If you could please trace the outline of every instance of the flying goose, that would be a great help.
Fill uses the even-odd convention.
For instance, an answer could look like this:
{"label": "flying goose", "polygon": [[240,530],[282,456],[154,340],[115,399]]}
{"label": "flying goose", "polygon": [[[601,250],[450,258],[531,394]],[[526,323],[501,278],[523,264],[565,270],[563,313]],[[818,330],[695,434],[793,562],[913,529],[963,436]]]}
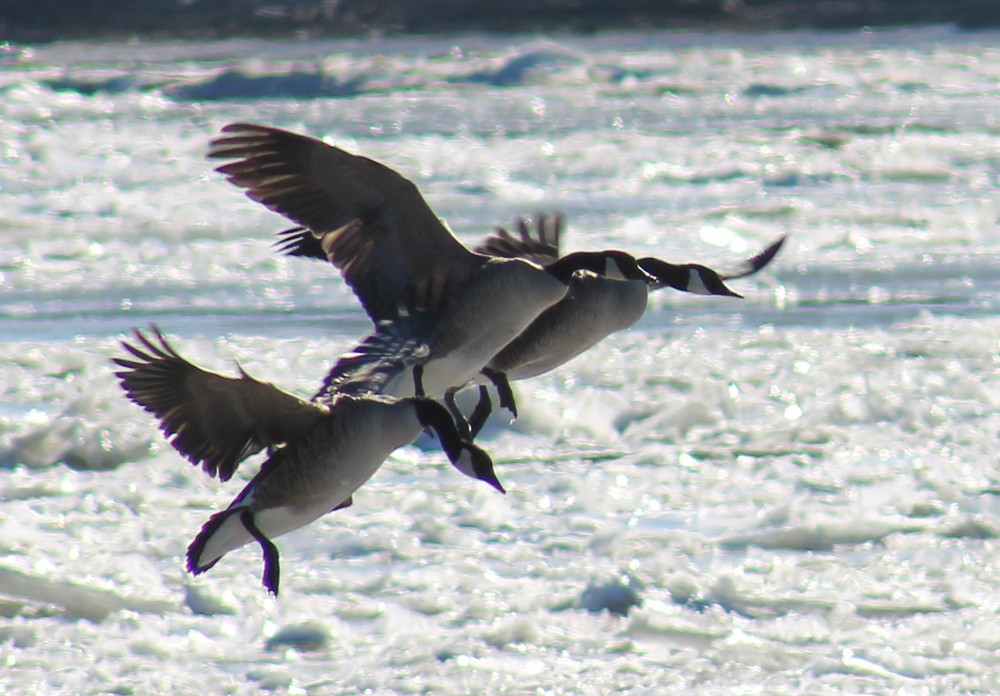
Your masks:
{"label": "flying goose", "polygon": [[[740,263],[735,269],[722,273],[702,265],[691,263],[674,264],[652,257],[639,258],[636,263],[648,274],[640,280],[622,280],[590,275],[579,278],[564,300],[547,309],[521,334],[497,354],[488,365],[492,369],[506,373],[509,379],[519,380],[543,374],[567,362],[613,333],[632,326],[645,312],[649,291],[668,287],[684,292],[742,298],[740,294],[727,287],[724,281],[749,276],[764,268],[777,254],[786,239],[782,236],[759,253]],[[527,255],[544,265],[559,259],[559,242],[564,221],[561,214],[550,217],[538,214],[533,237],[526,218],[516,221],[520,237],[516,238],[503,227],[477,247],[477,251],[500,256]]]}
{"label": "flying goose", "polygon": [[[651,256],[636,260],[648,278],[624,280],[588,275],[579,278],[565,298],[541,313],[529,327],[497,353],[487,365],[487,369],[507,375],[508,380],[522,380],[549,372],[589,349],[611,334],[634,325],[645,312],[649,291],[668,287],[695,294],[743,297],[728,287],[724,281],[750,276],[763,268],[777,255],[786,238],[782,236],[763,250],[724,273],[693,263],[673,264]],[[551,218],[544,215],[536,216],[535,235],[531,234],[527,218],[517,221],[518,239],[501,227],[478,247],[477,251],[499,256],[526,255],[544,265],[559,259],[559,244],[564,218],[558,214]],[[480,380],[480,399],[469,421],[471,437],[478,433],[492,409],[488,393]],[[450,410],[455,411],[453,394],[448,401]]]}
{"label": "flying goose", "polygon": [[242,460],[267,447],[270,455],[253,478],[227,508],[211,517],[188,548],[187,567],[195,575],[206,572],[226,553],[256,540],[264,555],[263,586],[274,595],[278,593],[279,561],[273,538],[310,523],[329,512],[352,505],[352,496],[377,470],[393,450],[413,441],[425,427],[435,431],[450,461],[464,474],[484,481],[503,492],[487,453],[460,436],[447,409],[426,397],[395,398],[375,395],[324,394],[324,400],[306,401],[256,379],[239,368],[239,377],[228,377],[201,369],[184,359],[153,326],[155,341],[136,329],[135,343],[121,342],[132,357],[113,359],[123,370],[115,373],[130,399],[159,418],[162,430],[179,452],[210,475],[229,480]]}
{"label": "flying goose", "polygon": [[[414,291],[436,294],[443,300],[427,344],[428,358],[415,369],[413,380],[396,380],[382,392],[398,397],[425,394],[436,398],[470,381],[500,349],[525,329],[543,311],[563,298],[578,270],[621,278],[646,278],[633,257],[617,252],[583,252],[567,255],[543,267],[526,259],[497,257],[473,252],[464,247],[428,206],[414,184],[386,166],[309,137],[266,126],[238,123],[226,126],[210,146],[208,157],[236,160],[217,168],[231,183],[246,190],[246,195],[308,230],[327,259],[339,269],[374,322],[395,319],[399,308]],[[492,374],[505,393],[503,374]]]}
{"label": "flying goose", "polygon": [[[763,250],[724,273],[693,263],[674,264],[652,257],[644,257],[635,261],[647,274],[627,278],[583,273],[578,275],[564,298],[544,311],[523,331],[493,356],[482,371],[484,375],[504,375],[508,381],[526,379],[555,369],[592,347],[612,333],[628,328],[637,322],[645,312],[649,290],[669,288],[696,294],[742,297],[723,282],[748,276],[764,268],[777,254],[786,239],[781,237]],[[534,231],[530,228],[528,218],[520,218],[516,223],[517,237],[501,226],[475,249],[479,253],[508,258],[525,258],[544,267],[559,260],[564,217],[558,213],[554,216],[536,215]],[[284,254],[319,259],[326,258],[318,239],[305,228],[297,227],[279,232],[277,245]],[[476,434],[493,408],[483,379],[476,378],[480,391],[480,400],[469,420],[470,434]],[[514,402],[506,380],[492,380],[500,393],[501,406]],[[455,388],[446,391],[445,401],[460,423],[464,420],[454,403]],[[344,374],[335,368],[331,374]],[[623,252],[616,253],[631,258]]]}

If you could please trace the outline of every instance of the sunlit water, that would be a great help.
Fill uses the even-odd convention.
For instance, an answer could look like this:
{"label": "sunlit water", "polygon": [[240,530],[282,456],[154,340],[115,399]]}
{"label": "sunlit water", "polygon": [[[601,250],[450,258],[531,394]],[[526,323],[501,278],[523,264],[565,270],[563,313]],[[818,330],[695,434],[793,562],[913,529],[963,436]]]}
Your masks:
{"label": "sunlit water", "polygon": [[[619,35],[555,40],[476,37],[368,42],[62,45],[5,51],[0,66],[0,589],[0,689],[16,693],[454,693],[992,693],[1000,670],[1000,456],[1000,119],[1000,36],[934,29],[889,33],[763,35]],[[278,540],[283,559],[282,596],[272,601],[260,587],[260,549],[234,551],[198,580],[183,572],[183,551],[202,523],[241,488],[208,479],[165,444],[152,419],[122,397],[109,365],[127,331],[156,322],[190,360],[232,374],[236,360],[254,376],[311,396],[331,362],[370,328],[353,295],[326,264],[276,256],[271,235],[288,225],[229,186],[204,158],[209,138],[233,120],[300,130],[387,163],[415,181],[436,211],[470,244],[518,215],[563,210],[569,249],[611,248],[725,268],[787,232],[791,240],[769,270],[735,284],[745,301],[658,292],[641,323],[552,374],[517,385],[520,419],[492,421],[482,437],[509,492],[507,497],[455,473],[430,442],[400,450],[347,509]]]}

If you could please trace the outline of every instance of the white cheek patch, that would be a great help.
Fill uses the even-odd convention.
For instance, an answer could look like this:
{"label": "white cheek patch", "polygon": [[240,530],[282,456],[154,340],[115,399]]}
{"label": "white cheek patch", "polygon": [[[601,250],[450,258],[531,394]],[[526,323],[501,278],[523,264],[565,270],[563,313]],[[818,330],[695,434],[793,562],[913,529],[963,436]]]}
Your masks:
{"label": "white cheek patch", "polygon": [[628,280],[617,261],[612,258],[605,258],[605,277],[615,280]]}
{"label": "white cheek patch", "polygon": [[454,462],[454,466],[461,472],[466,475],[473,478],[478,478],[474,469],[474,463],[470,451],[467,447],[463,447],[459,456]]}
{"label": "white cheek patch", "polygon": [[688,271],[688,281],[686,290],[691,293],[705,295],[711,295],[713,294],[704,283],[700,273],[696,270],[690,268]]}

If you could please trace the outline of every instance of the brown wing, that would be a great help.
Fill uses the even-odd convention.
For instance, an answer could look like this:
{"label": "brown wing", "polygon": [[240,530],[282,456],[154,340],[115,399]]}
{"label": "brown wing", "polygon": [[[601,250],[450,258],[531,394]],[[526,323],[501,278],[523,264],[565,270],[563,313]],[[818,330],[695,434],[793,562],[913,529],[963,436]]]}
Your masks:
{"label": "brown wing", "polygon": [[115,373],[129,398],[160,419],[161,428],[176,449],[192,463],[201,465],[208,474],[224,481],[230,478],[242,460],[266,447],[293,441],[306,432],[328,413],[328,408],[298,398],[269,384],[255,380],[240,369],[240,377],[233,378],[206,371],[188,362],[177,353],[154,326],[155,343],[137,329],[135,333],[136,346],[124,341],[122,345],[136,360],[117,358],[113,362],[126,369]]}
{"label": "brown wing", "polygon": [[534,231],[530,226],[530,219],[522,217],[516,221],[518,238],[502,227],[497,227],[494,235],[487,238],[474,250],[478,253],[509,258],[522,258],[533,261],[545,267],[560,257],[560,240],[564,219],[560,212],[552,216],[541,214],[536,215]]}
{"label": "brown wing", "polygon": [[437,218],[412,182],[376,161],[352,154],[309,137],[274,128],[238,122],[222,128],[223,135],[212,141],[208,157],[237,160],[217,168],[233,184],[246,189],[247,196],[313,232],[327,258],[340,269],[373,320],[390,319],[402,300],[406,287],[426,274],[443,269],[460,276],[479,264],[477,256],[465,248]]}

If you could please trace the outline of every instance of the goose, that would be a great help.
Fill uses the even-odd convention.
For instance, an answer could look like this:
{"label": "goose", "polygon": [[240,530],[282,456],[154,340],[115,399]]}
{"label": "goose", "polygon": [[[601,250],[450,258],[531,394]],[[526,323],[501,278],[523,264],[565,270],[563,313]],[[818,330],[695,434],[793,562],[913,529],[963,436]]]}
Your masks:
{"label": "goose", "polygon": [[194,576],[208,571],[227,553],[255,541],[261,546],[264,560],[263,587],[277,596],[280,571],[278,551],[271,539],[311,523],[325,514],[351,506],[354,493],[371,478],[393,450],[413,441],[425,427],[434,430],[452,464],[466,475],[477,478],[504,492],[486,452],[460,436],[449,413],[441,404],[425,397],[396,398],[378,395],[327,394],[325,400],[306,401],[265,382],[254,379],[240,367],[238,377],[229,377],[199,368],[182,357],[154,325],[152,339],[136,329],[133,343],[121,341],[131,357],[113,359],[122,370],[115,373],[129,399],[157,417],[172,445],[193,464],[201,464],[206,473],[228,481],[243,459],[267,447],[270,453],[260,469],[227,508],[211,516],[187,550],[187,568]]}
{"label": "goose", "polygon": [[[624,280],[588,275],[579,278],[566,298],[544,311],[529,327],[494,356],[487,367],[504,373],[512,380],[527,379],[553,370],[592,347],[612,333],[631,327],[645,312],[649,291],[669,288],[694,294],[744,297],[727,286],[724,281],[741,278],[757,273],[775,257],[787,238],[783,236],[727,273],[721,273],[703,265],[691,263],[674,264],[652,257],[639,258],[636,263],[647,273],[643,278]],[[477,247],[477,251],[499,256],[526,255],[544,265],[559,259],[559,242],[564,224],[563,215],[538,215],[533,237],[526,217],[516,221],[521,238],[516,238],[503,227]]]}
{"label": "goose", "polygon": [[[440,308],[424,342],[428,355],[412,370],[402,371],[382,385],[380,393],[400,398],[421,394],[437,398],[471,381],[504,346],[522,332],[544,310],[563,299],[580,271],[622,279],[649,279],[633,257],[617,251],[580,252],[561,257],[544,267],[527,259],[500,257],[471,251],[462,244],[432,211],[414,184],[395,171],[371,159],[350,153],[313,138],[272,127],[243,123],[228,124],[210,144],[208,158],[235,160],[215,168],[251,199],[288,218],[311,237],[323,256],[339,269],[374,323],[394,320],[407,297],[415,293],[433,297]],[[516,413],[505,375],[487,369],[486,375],[510,401],[510,408]]]}
{"label": "goose", "polygon": [[[675,264],[653,257],[645,257],[634,260],[646,274],[626,278],[579,273],[566,297],[539,314],[531,324],[493,356],[482,371],[482,375],[503,375],[505,380],[491,380],[498,389],[501,407],[514,403],[508,380],[523,380],[549,372],[581,354],[611,334],[632,327],[645,312],[649,291],[668,288],[696,294],[743,297],[724,283],[760,272],[777,254],[786,240],[783,236],[724,274],[694,262]],[[544,267],[559,260],[564,217],[539,214],[535,218],[535,229],[531,230],[528,218],[516,220],[517,237],[501,226],[475,249],[478,253],[507,258],[525,258]],[[326,256],[316,238],[306,228],[297,227],[279,231],[276,245],[284,254],[323,260]],[[475,437],[493,408],[485,381],[478,377],[473,380],[479,387],[480,399],[468,421],[469,435]],[[460,425],[464,419],[455,403],[456,388],[446,391],[445,401]],[[331,374],[342,375],[346,371],[335,368]]]}
{"label": "goose", "polygon": [[[723,282],[755,274],[771,262],[783,245],[786,237],[781,236],[764,249],[723,274],[703,265],[691,263],[674,264],[654,257],[638,258],[637,263],[647,274],[645,278],[624,280],[588,275],[579,278],[565,298],[543,312],[520,334],[491,359],[485,369],[506,375],[508,380],[523,380],[549,372],[581,354],[613,333],[629,328],[637,322],[645,312],[649,291],[668,288],[696,294],[743,297]],[[478,247],[477,251],[498,256],[526,255],[543,265],[559,258],[559,242],[564,222],[562,214],[536,216],[536,229],[533,237],[526,217],[517,221],[518,239],[501,227]],[[480,398],[469,420],[469,437],[476,436],[493,409],[486,386],[479,381]],[[453,392],[447,402],[453,413],[456,409]]]}

